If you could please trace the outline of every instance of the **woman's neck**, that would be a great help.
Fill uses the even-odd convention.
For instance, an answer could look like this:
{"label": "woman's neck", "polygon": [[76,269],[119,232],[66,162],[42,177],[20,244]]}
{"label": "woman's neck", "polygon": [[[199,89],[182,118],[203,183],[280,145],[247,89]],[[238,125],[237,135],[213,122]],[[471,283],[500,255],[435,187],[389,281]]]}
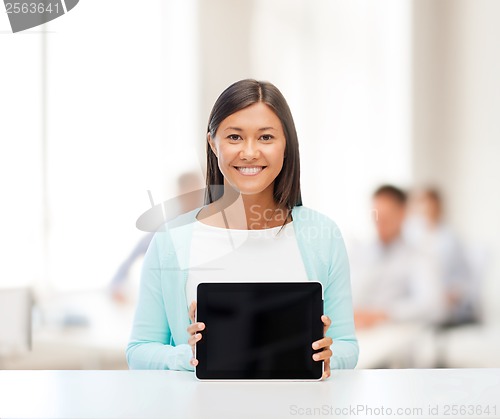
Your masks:
{"label": "woman's neck", "polygon": [[224,227],[236,229],[248,229],[252,230],[257,229],[270,228],[282,225],[289,216],[288,212],[285,208],[281,208],[275,203],[271,193],[266,193],[248,195],[242,194],[231,188],[226,187],[223,196],[212,204],[208,216],[218,214],[218,220],[217,224],[223,223]]}

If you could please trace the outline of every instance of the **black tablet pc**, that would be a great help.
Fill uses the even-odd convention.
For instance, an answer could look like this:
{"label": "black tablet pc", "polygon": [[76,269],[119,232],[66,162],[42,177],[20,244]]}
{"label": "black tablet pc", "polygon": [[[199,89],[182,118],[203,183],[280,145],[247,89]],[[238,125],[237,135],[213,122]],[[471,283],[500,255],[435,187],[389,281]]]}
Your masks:
{"label": "black tablet pc", "polygon": [[197,378],[203,380],[219,380],[223,379],[244,380],[255,379],[278,380],[320,380],[323,372],[323,362],[312,360],[312,354],[318,351],[312,350],[312,342],[323,338],[323,325],[321,318],[323,311],[322,284],[318,282],[269,282],[247,283],[200,283],[197,288],[197,321],[205,323],[205,330],[201,331],[202,337],[196,346],[196,357],[199,362],[195,370]]}

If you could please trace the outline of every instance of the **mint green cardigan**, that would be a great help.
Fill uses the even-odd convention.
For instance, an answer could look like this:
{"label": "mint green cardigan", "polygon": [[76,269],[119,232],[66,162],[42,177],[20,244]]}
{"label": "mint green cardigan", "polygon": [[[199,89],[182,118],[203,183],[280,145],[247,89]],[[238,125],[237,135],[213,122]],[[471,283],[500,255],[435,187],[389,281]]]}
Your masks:
{"label": "mint green cardigan", "polygon": [[[127,361],[130,369],[150,369],[195,370],[190,363],[192,351],[187,342],[189,337],[186,329],[190,323],[186,301],[185,286],[188,274],[189,255],[193,224],[202,206],[164,224],[160,230],[155,233],[143,260],[138,301],[129,342],[126,349]],[[324,312],[333,321],[326,334],[333,339],[331,365],[331,369],[354,368],[357,363],[359,350],[354,326],[348,258],[343,240],[337,225],[327,216],[304,206],[296,206],[291,210],[295,235],[305,268],[309,280],[322,282],[324,297]],[[285,264],[286,260],[276,262]]]}

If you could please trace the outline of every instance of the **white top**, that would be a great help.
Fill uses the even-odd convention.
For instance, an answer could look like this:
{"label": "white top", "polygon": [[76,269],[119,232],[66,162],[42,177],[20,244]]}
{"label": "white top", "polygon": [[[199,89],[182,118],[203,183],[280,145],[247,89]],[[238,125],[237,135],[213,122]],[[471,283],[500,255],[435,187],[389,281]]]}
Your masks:
{"label": "white top", "polygon": [[188,278],[186,284],[186,297],[188,306],[196,297],[197,285],[202,282],[304,282],[308,280],[295,235],[292,221],[284,226],[282,231],[278,234],[281,226],[259,230],[248,230],[230,229],[211,226],[196,220],[193,226],[193,234],[191,246]]}

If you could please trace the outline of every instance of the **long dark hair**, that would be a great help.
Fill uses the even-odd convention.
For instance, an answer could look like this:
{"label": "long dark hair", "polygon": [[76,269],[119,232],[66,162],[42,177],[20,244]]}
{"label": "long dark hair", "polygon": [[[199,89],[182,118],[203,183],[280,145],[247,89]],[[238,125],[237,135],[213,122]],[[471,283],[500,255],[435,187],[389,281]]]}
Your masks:
{"label": "long dark hair", "polygon": [[[280,120],[284,131],[286,141],[285,154],[282,170],[276,178],[274,184],[273,198],[278,207],[285,207],[289,214],[293,207],[302,205],[300,185],[300,165],[298,140],[295,126],[291,112],[287,103],[281,92],[272,83],[251,79],[245,79],[234,83],[224,90],[216,101],[210,114],[207,131],[214,138],[221,122],[230,115],[260,101],[270,107]],[[223,187],[213,187],[217,185],[224,185],[224,179],[217,162],[217,158],[207,140],[207,167],[205,205],[212,203],[221,197],[223,193]]]}

